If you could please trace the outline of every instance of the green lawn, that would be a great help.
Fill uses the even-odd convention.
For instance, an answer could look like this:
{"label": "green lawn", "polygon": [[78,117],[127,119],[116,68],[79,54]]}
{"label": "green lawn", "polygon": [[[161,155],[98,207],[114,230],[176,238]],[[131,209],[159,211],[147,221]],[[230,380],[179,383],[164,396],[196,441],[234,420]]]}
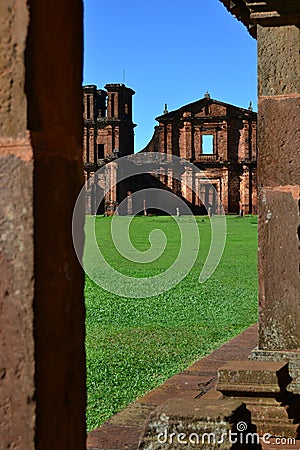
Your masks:
{"label": "green lawn", "polygon": [[[241,218],[230,216],[227,220],[227,240],[224,254],[218,267],[210,279],[203,284],[199,284],[198,277],[209,248],[210,240],[210,226],[208,217],[197,217],[200,233],[201,245],[197,262],[187,277],[179,284],[168,292],[149,298],[135,299],[119,297],[103,290],[95,284],[87,277],[85,286],[86,314],[87,389],[88,393],[87,428],[91,430],[141,395],[162,383],[163,381],[221,345],[225,341],[241,332],[257,320],[257,218],[253,216]],[[173,262],[180,245],[180,235],[176,224],[171,217],[140,217],[133,218],[130,233],[133,243],[140,251],[149,248],[148,236],[152,229],[159,228],[166,233],[168,244],[164,255],[155,262],[146,264],[131,264],[114,251],[110,233],[111,218],[96,218],[96,233],[99,243],[111,265],[119,269],[125,274],[131,274],[137,277],[160,273]]]}

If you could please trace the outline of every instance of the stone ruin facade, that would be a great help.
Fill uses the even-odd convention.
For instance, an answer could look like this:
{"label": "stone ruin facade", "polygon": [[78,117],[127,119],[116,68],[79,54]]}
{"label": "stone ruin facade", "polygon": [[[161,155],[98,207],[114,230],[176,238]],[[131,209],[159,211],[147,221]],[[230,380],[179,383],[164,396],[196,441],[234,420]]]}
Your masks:
{"label": "stone ruin facade", "polygon": [[[184,106],[172,112],[167,112],[166,104],[164,114],[155,119],[160,123],[155,129],[152,139],[142,152],[158,152],[177,156],[190,162],[200,169],[207,180],[203,179],[202,174],[192,175],[188,166],[182,175],[180,184],[176,183],[176,192],[188,201],[195,213],[203,212],[202,203],[208,205],[215,212],[217,202],[216,195],[218,196],[226,213],[238,213],[242,211],[247,214],[257,213],[257,114],[252,111],[251,103],[248,110],[212,99],[207,92],[204,98]],[[160,180],[174,191],[174,180],[161,167]],[[193,189],[187,189],[185,181],[189,176],[193,176]]]}
{"label": "stone ruin facade", "polygon": [[[226,213],[257,214],[257,115],[250,106],[248,110],[212,99],[207,92],[205,97],[171,112],[165,110],[163,115],[156,118],[159,124],[155,129],[152,139],[142,152],[155,152],[174,155],[194,164],[202,173],[190,174],[190,167],[186,167],[179,180],[174,179],[169,169],[161,167],[154,176],[160,184],[178,195],[187,202],[194,214],[208,214],[203,204],[209,205],[210,211],[217,214],[217,205],[220,201]],[[94,85],[83,86],[84,118],[84,132],[83,151],[85,178],[86,181],[95,176],[95,172],[109,162],[115,162],[108,166],[104,175],[98,175],[88,186],[86,197],[86,213],[112,213],[129,192],[155,186],[155,182],[144,176],[137,181],[129,180],[121,186],[115,186],[117,177],[117,158],[134,153],[134,124],[132,118],[132,98],[135,92],[123,84],[106,84],[105,90],[99,89]],[[111,189],[97,208],[97,199],[103,196],[103,192],[110,185]],[[187,179],[192,179],[193,189],[187,187]]]}

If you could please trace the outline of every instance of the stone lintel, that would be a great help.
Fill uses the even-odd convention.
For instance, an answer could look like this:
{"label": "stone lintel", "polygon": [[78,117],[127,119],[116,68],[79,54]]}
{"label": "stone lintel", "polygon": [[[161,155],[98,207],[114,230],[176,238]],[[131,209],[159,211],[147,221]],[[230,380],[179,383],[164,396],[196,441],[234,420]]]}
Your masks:
{"label": "stone lintel", "polygon": [[277,11],[266,11],[264,12],[255,12],[251,13],[250,18],[253,23],[253,24],[257,24],[263,26],[269,27],[289,25],[297,25],[300,19],[296,16],[290,15],[283,16]]}
{"label": "stone lintel", "polygon": [[249,9],[251,22],[262,25],[271,26],[276,25],[278,26],[288,24],[299,24],[300,18],[300,10],[298,2],[296,1],[273,0],[261,1],[246,0],[246,4]]}

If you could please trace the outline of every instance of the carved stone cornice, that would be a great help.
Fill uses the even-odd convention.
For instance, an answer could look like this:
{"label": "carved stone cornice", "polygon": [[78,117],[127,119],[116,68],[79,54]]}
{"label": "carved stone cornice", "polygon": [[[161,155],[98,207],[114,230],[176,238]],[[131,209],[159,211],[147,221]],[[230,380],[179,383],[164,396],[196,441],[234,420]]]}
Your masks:
{"label": "carved stone cornice", "polygon": [[256,24],[264,26],[295,25],[299,27],[300,25],[300,4],[299,0],[220,0],[232,15],[242,22],[247,28],[252,37],[256,38]]}
{"label": "carved stone cornice", "polygon": [[247,0],[245,3],[250,12],[250,19],[253,23],[257,23],[261,25],[269,26],[278,25],[300,25],[300,5],[299,0],[267,0],[263,1],[251,0]]}

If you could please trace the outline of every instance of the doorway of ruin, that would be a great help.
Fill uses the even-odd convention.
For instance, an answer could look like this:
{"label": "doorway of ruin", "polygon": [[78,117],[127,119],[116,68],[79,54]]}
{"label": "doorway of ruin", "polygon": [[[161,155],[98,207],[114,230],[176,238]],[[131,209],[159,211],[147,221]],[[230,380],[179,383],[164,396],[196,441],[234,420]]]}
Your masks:
{"label": "doorway of ruin", "polygon": [[[210,205],[210,214],[214,214],[216,211],[216,190],[218,194],[222,194],[222,185],[220,179],[215,179],[217,180],[213,180],[213,184],[215,191],[210,185],[206,184],[202,184],[200,189],[199,187],[200,196],[203,196],[207,204]],[[206,157],[207,160],[214,160],[215,156],[213,147],[214,143],[213,135],[207,134],[207,141],[204,145],[205,147],[205,151],[203,157]],[[230,16],[224,8],[224,13],[228,19],[234,24],[234,26],[238,27],[245,38],[251,42],[252,38],[244,28],[242,24],[238,23],[235,19]],[[88,84],[96,84],[100,89],[105,84],[114,81],[120,81],[118,78],[113,80],[109,79],[106,79],[99,83],[98,80],[93,79],[89,76],[90,77],[83,83]],[[181,37],[174,31],[172,45],[172,47],[176,47],[178,48],[181,41]],[[194,97],[190,98],[191,102],[195,97],[201,97],[207,89],[207,86],[199,86],[200,92],[197,92]],[[115,29],[114,34],[120,33],[119,39],[121,40],[124,34],[124,30],[120,26],[120,29]],[[254,100],[257,94],[250,93],[247,99],[247,103],[243,106],[248,107],[250,97]],[[118,15],[118,8],[115,9],[114,16],[114,21],[119,22]],[[122,67],[120,67],[120,75],[118,73],[117,77],[122,76]],[[92,59],[95,60],[96,53],[92,52]],[[109,56],[106,56],[106,64],[109,64]],[[136,90],[136,87],[129,82],[130,87]],[[124,20],[124,16],[122,16],[122,21],[127,25],[127,20]],[[234,90],[237,91],[236,82],[234,80]],[[162,106],[165,100],[166,99],[162,98],[161,102]],[[114,59],[116,56],[115,52],[112,52]],[[257,66],[253,61],[253,69]],[[131,52],[131,46],[129,45],[127,47]],[[219,8],[223,8],[223,5],[219,4]],[[157,47],[157,52],[161,51],[159,47]],[[127,68],[127,77],[130,72]],[[253,79],[257,80],[256,79],[253,71]],[[180,100],[177,106],[179,107],[183,101],[180,104]],[[211,27],[215,26],[211,21]],[[188,64],[183,62],[182,64],[188,66]],[[154,115],[159,113],[158,110]],[[227,30],[225,34],[229,34]],[[146,85],[145,88],[150,89]],[[224,63],[225,56],[222,62]],[[153,64],[149,65],[155,65],[153,60]],[[158,76],[160,72],[158,69]],[[236,73],[234,78],[236,80]],[[231,103],[229,99],[228,98],[228,102]],[[173,71],[169,68],[170,72]],[[102,16],[102,17],[104,21],[104,16]],[[176,39],[178,40],[176,44]],[[194,50],[196,53],[196,48]],[[139,150],[140,148],[136,149]]]}
{"label": "doorway of ruin", "polygon": [[[54,450],[83,450],[85,446],[85,382],[83,276],[74,251],[70,233],[72,210],[83,181],[82,150],[82,0],[63,0],[56,2],[33,0],[2,0],[1,5],[1,72],[0,139],[2,168],[0,197],[3,214],[0,224],[2,269],[0,275],[1,298],[0,355],[1,411],[3,419],[0,430],[1,443],[4,448]],[[260,23],[260,89],[262,116],[260,141],[269,163],[261,168],[261,181],[264,185],[265,203],[261,204],[263,219],[261,223],[262,247],[267,256],[262,260],[260,277],[263,289],[267,289],[268,315],[261,314],[261,347],[274,358],[277,351],[296,349],[299,356],[299,302],[295,301],[299,288],[299,211],[299,173],[296,169],[297,141],[295,132],[299,124],[299,50],[299,9],[294,1],[275,1],[282,8],[284,17],[272,16],[269,11],[256,10],[255,15]],[[266,229],[270,219],[268,202],[275,209],[280,222],[271,235]],[[246,2],[223,2],[233,5],[233,13]],[[287,65],[285,49],[288,48],[294,63]],[[270,323],[277,334],[270,340]],[[267,273],[269,284],[263,285]],[[249,13],[243,20],[249,24]],[[252,5],[257,6],[257,2],[247,1]],[[288,149],[283,141],[287,137]]]}
{"label": "doorway of ruin", "polygon": [[[85,446],[85,383],[83,274],[75,255],[71,238],[71,220],[73,207],[83,182],[82,149],[82,2],[78,0],[63,0],[56,2],[33,0],[2,0],[1,5],[1,101],[0,114],[1,136],[1,200],[3,219],[0,223],[2,269],[0,275],[1,299],[0,354],[1,410],[4,414],[0,429],[1,443],[4,448],[54,450],[83,450]],[[262,266],[261,281],[269,272],[268,299],[276,299],[282,308],[274,309],[271,301],[268,316],[275,321],[276,342],[268,341],[268,351],[299,348],[299,307],[295,300],[299,270],[296,255],[299,250],[299,203],[295,212],[297,177],[300,171],[286,169],[293,161],[287,153],[275,154],[277,146],[286,136],[293,156],[297,154],[295,131],[299,122],[297,111],[299,70],[295,63],[287,67],[284,43],[299,58],[299,29],[285,24],[294,23],[288,15],[283,22],[272,27],[260,26],[261,52],[265,55],[260,75],[264,82],[261,86],[263,117],[261,142],[269,155],[270,164],[262,168],[262,174],[271,184],[266,190],[267,199],[277,211],[281,222],[272,235],[268,234],[268,245],[262,241],[267,257]],[[284,62],[278,68],[288,75],[288,84],[282,82],[282,73],[278,70],[274,78],[267,76],[270,57],[273,64]],[[262,314],[262,331],[270,332],[269,324]],[[266,221],[262,220],[262,237],[266,237]],[[279,2],[291,8],[294,2]],[[288,319],[283,315],[287,310],[291,313]],[[284,270],[281,260],[287,264],[288,270]],[[296,334],[289,334],[292,324]],[[261,211],[267,217],[268,208]],[[277,126],[270,129],[270,121]],[[275,258],[278,266],[271,266]],[[276,244],[283,241],[282,248]],[[283,288],[287,294],[281,296]]]}

